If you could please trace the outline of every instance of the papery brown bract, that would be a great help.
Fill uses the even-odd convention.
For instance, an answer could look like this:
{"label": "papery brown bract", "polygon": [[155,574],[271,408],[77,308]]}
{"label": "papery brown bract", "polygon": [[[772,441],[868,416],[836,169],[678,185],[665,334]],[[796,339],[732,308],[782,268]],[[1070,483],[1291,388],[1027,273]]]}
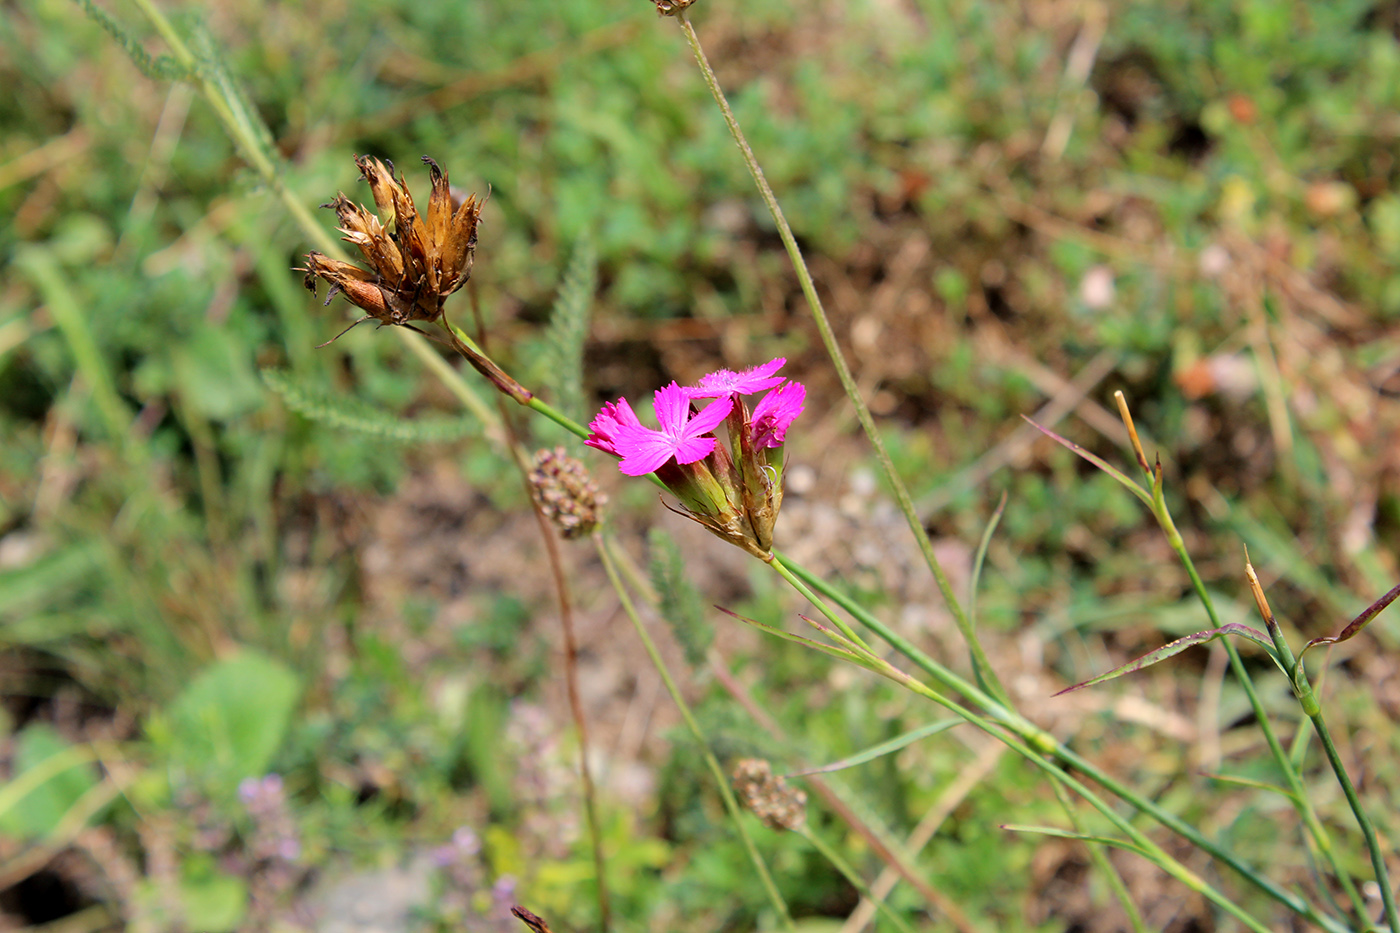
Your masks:
{"label": "papery brown bract", "polygon": [[425,215],[421,214],[401,177],[395,180],[391,166],[371,157],[354,158],[372,192],[378,215],[340,195],[324,206],[336,211],[345,240],[358,248],[370,270],[313,251],[306,256],[306,287],[314,292],[317,276],[332,285],[328,299],[338,293],[366,312],[366,318],[393,325],[410,325],[415,322],[434,323],[442,317],[445,300],[470,279],[482,204],[473,194],[454,207],[447,175],[427,156],[422,159],[429,167],[432,187]]}

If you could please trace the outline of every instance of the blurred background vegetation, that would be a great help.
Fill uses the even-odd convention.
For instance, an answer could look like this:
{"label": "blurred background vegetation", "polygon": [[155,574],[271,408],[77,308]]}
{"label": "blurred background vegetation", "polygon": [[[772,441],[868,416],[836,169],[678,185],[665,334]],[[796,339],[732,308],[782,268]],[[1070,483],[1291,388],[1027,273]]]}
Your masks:
{"label": "blurred background vegetation", "polygon": [[[64,922],[64,929],[513,929],[499,905],[523,902],[564,931],[597,923],[549,574],[518,477],[454,400],[392,336],[365,326],[318,350],[347,321],[343,301],[323,309],[290,270],[311,244],[245,163],[196,89],[146,73],[102,25],[69,0],[28,0],[0,20],[0,699],[0,928]],[[1176,2],[905,0],[700,0],[693,19],[809,258],[857,376],[950,566],[963,569],[1001,492],[1009,497],[979,594],[980,618],[1003,679],[1056,730],[1287,884],[1315,885],[1291,810],[1278,796],[1211,780],[1211,771],[1271,778],[1221,653],[1207,648],[1102,690],[1047,703],[1051,692],[1206,624],[1156,527],[1117,486],[1023,425],[1032,414],[1116,463],[1131,464],[1109,396],[1121,388],[1164,465],[1178,523],[1230,622],[1249,620],[1240,545],[1247,544],[1281,618],[1304,638],[1330,633],[1396,581],[1400,528],[1400,6],[1391,0]],[[676,28],[641,0],[277,4],[242,1],[167,10],[198,56],[265,122],[286,189],[310,207],[341,192],[368,202],[351,155],[392,158],[421,198],[430,154],[462,189],[489,193],[472,287],[453,300],[459,322],[478,304],[495,354],[527,385],[550,385],[546,330],[570,258],[597,257],[579,417],[600,401],[783,355],[812,394],[787,449],[796,472],[777,543],[862,593],[927,649],[963,659],[948,619],[903,538],[809,322],[782,248]],[[765,898],[589,553],[570,553],[618,929],[743,930],[771,924]],[[1114,930],[1124,922],[1077,844],[1008,837],[997,824],[1058,821],[1054,797],[1029,771],[957,729],[833,777],[871,823],[901,836],[932,811],[946,818],[916,864],[978,930]],[[708,612],[717,639],[686,680],[721,757],[760,753],[789,768],[835,760],[932,720],[930,708],[816,655],[733,631]],[[1326,699],[1371,800],[1397,800],[1400,680],[1393,621],[1331,655]],[[798,608],[720,543],[698,538],[597,457],[619,530],[643,563],[649,523],[680,538],[699,597],[783,625]],[[797,839],[756,830],[804,930],[839,929],[857,894]],[[1130,858],[1115,859],[1155,930],[1215,930],[1209,910]],[[151,59],[168,52],[137,4],[114,0],[102,8]],[[812,816],[871,877],[881,866],[864,842],[819,805]],[[1346,839],[1350,824],[1329,782],[1318,781],[1319,807]],[[733,698],[738,684],[778,720],[774,739]],[[1271,707],[1295,723],[1285,683],[1259,665]],[[916,918],[923,902],[901,886],[892,903]],[[1376,806],[1383,834],[1395,839],[1395,811]]]}

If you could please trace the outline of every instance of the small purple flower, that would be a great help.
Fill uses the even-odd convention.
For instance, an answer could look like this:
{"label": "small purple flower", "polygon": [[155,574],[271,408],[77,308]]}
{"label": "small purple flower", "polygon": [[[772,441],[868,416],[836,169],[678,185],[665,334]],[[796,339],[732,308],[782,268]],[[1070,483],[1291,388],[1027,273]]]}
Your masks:
{"label": "small purple flower", "polygon": [[751,443],[757,449],[781,447],[784,443],[786,430],[804,409],[805,397],[805,386],[796,382],[789,382],[767,394],[754,408],[749,428]]}
{"label": "small purple flower", "polygon": [[719,398],[693,417],[690,417],[690,401],[685,391],[674,382],[654,392],[654,406],[661,430],[653,430],[640,425],[618,424],[610,439],[614,452],[623,458],[618,468],[626,475],[639,476],[654,472],[673,458],[680,464],[688,464],[701,460],[713,451],[717,442],[715,438],[706,436],[726,418],[734,404],[732,397]]}
{"label": "small purple flower", "polygon": [[261,785],[261,779],[249,776],[241,780],[238,786],[238,795],[240,799],[245,805],[253,803],[260,795]]}
{"label": "small purple flower", "polygon": [[615,403],[605,403],[598,414],[589,425],[593,433],[584,442],[586,446],[590,446],[616,456],[622,456],[616,445],[617,431],[623,427],[642,427],[640,421],[625,398],[621,398]]}
{"label": "small purple flower", "polygon": [[683,390],[689,398],[716,398],[728,395],[746,395],[772,388],[783,382],[783,378],[774,375],[786,362],[785,358],[780,357],[738,373],[727,370],[720,370],[703,376],[698,385]]}
{"label": "small purple flower", "polygon": [[493,884],[491,895],[494,911],[497,915],[509,918],[510,910],[515,901],[518,884],[516,878],[509,874],[503,874],[497,878]]}

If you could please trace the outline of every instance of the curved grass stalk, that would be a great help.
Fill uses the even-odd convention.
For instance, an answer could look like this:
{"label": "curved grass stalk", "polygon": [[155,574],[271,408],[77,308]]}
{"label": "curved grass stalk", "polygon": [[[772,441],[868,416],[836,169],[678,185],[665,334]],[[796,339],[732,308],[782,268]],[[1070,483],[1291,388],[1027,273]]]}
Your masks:
{"label": "curved grass stalk", "polygon": [[[1366,905],[1349,874],[1342,864],[1328,832],[1317,815],[1302,779],[1298,764],[1283,746],[1272,726],[1265,707],[1235,646],[1228,637],[1222,640],[1233,673],[1242,686],[1272,756],[1285,777],[1288,793],[1312,841],[1338,879],[1360,922],[1368,923]],[[1197,570],[1165,502],[1163,472],[1159,462],[1154,468],[1149,465],[1123,392],[1117,391],[1115,400],[1131,442],[1137,462],[1152,485],[1150,509],[1190,579],[1193,589],[1214,627],[1221,627],[1221,622],[1212,599]],[[1395,915],[1394,898],[1387,881],[1384,860],[1375,837],[1374,829],[1364,812],[1339,757],[1334,760],[1330,753],[1329,758],[1367,841],[1391,930],[1400,931]],[[1247,572],[1281,664],[1287,672],[1295,669],[1292,653],[1267,606],[1252,567],[1246,562]],[[1313,722],[1326,747],[1332,741],[1315,700],[1310,705],[1319,715]],[[1295,680],[1295,693],[1305,712],[1312,718],[1312,713],[1304,695],[1313,696],[1304,676],[1304,688],[1300,690]]]}
{"label": "curved grass stalk", "polygon": [[901,933],[914,933],[904,919],[887,904],[884,899],[875,897],[869,886],[859,874],[840,854],[832,845],[812,830],[810,826],[804,824],[796,831],[844,877],[860,894],[864,898],[875,905],[876,909]]}
{"label": "curved grass stalk", "polygon": [[608,577],[652,662],[697,744],[704,760],[716,783],[725,807],[738,832],[773,907],[783,927],[791,933],[796,933],[793,921],[785,901],[778,890],[765,861],[747,830],[739,805],[728,780],[712,751],[705,736],[641,619],[620,577],[609,541],[602,532],[594,532],[593,540]]}
{"label": "curved grass stalk", "polygon": [[[1208,900],[1256,933],[1267,933],[1269,928],[1165,851],[1087,786],[1027,742],[1006,724],[984,718],[878,657],[867,655],[858,660],[861,665],[936,703],[1000,741],[1034,766],[1079,795],[1126,837],[1126,843],[1172,877]],[[820,628],[839,645],[834,651],[860,654],[859,649],[833,630]]]}
{"label": "curved grass stalk", "polygon": [[[1086,847],[1089,857],[1109,886],[1112,893],[1124,910],[1134,933],[1149,933],[1144,921],[1121,875],[1109,860],[1104,850],[1105,845],[1092,841],[1086,841]],[[1060,804],[1075,831],[1083,836],[1084,832],[1067,791],[1058,781],[1051,781],[1053,788]]]}
{"label": "curved grass stalk", "polygon": [[[1387,924],[1391,931],[1400,930],[1400,922],[1384,856],[1374,825],[1364,807],[1327,726],[1320,705],[1302,665],[1297,663],[1277,621],[1271,610],[1252,566],[1247,561],[1246,570],[1253,594],[1283,663],[1292,672],[1292,688],[1300,706],[1311,721],[1323,747],[1325,755],[1341,787],[1366,842],[1380,893]],[[1335,865],[1336,857],[1330,848],[1324,852]],[[1359,900],[1350,886],[1347,893]],[[1361,918],[1366,918],[1363,908]]]}
{"label": "curved grass stalk", "polygon": [[[1264,876],[1233,853],[1207,838],[1197,829],[1121,782],[1012,710],[1000,704],[975,685],[931,657],[897,633],[839,589],[782,555],[775,554],[793,573],[911,661],[943,687],[961,694],[1022,740],[1051,755],[1063,765],[1085,775],[1110,793],[1230,867],[1274,900],[1331,933],[1350,933],[1350,928],[1330,916],[1323,914],[1312,904]],[[1070,786],[1083,797],[1082,784]]]}
{"label": "curved grass stalk", "polygon": [[[1232,671],[1244,690],[1257,724],[1276,763],[1283,774],[1289,792],[1286,796],[1292,801],[1312,841],[1338,879],[1360,921],[1366,923],[1367,913],[1364,901],[1341,861],[1328,832],[1319,818],[1308,794],[1297,765],[1282,744],[1271,724],[1265,707],[1234,643],[1228,638],[1221,638]],[[1213,625],[1219,625],[1219,618],[1211,598],[1163,502],[1158,516],[1170,545],[1187,571],[1194,590]],[[1274,639],[1280,662],[1287,668],[1291,666],[1291,653],[1280,637]],[[1394,910],[1393,896],[1388,896],[1385,902]],[[1400,930],[1400,926],[1391,921],[1391,930]],[[1374,866],[1376,850],[1372,850]],[[1384,871],[1383,859],[1379,870]],[[1346,774],[1343,768],[1338,776]],[[1353,810],[1359,809],[1359,800]]]}
{"label": "curved grass stalk", "polygon": [[675,14],[702,74],[766,206],[772,215],[823,343],[845,392],[876,455],[877,460],[929,568],[967,646],[979,680],[984,679],[996,694],[1005,696],[1005,692],[989,662],[969,618],[940,563],[907,488],[896,471],[868,408],[863,400],[830,325],[810,273],[792,231],[752,149],[736,119],[685,10],[681,9]]}

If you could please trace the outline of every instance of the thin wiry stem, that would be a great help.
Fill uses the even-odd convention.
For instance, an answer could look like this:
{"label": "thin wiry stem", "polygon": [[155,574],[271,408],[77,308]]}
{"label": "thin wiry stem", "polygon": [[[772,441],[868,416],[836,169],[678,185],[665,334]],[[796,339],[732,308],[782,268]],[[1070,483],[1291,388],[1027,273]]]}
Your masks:
{"label": "thin wiry stem", "polygon": [[1137,850],[1169,875],[1201,895],[1257,933],[1268,933],[1268,928],[1238,905],[1169,854],[1089,788],[1057,764],[1021,740],[1004,725],[979,716],[920,681],[884,662],[871,658],[883,666],[882,675],[929,699],[997,739],[1052,779],[1060,782],[1080,796],[1120,831]]}
{"label": "thin wiry stem", "polygon": [[784,929],[795,933],[795,927],[786,903],[778,890],[765,861],[747,830],[742,812],[728,780],[690,708],[649,634],[620,578],[608,539],[601,532],[595,532],[593,537],[596,548],[610,581],[638,636],[697,744],[704,760],[716,783],[725,807],[740,836],[751,861]]}
{"label": "thin wiry stem", "polygon": [[[1328,728],[1319,702],[1302,665],[1298,664],[1268,603],[1253,567],[1247,561],[1246,571],[1254,597],[1285,668],[1293,672],[1292,687],[1300,706],[1311,721],[1323,747],[1325,755],[1341,787],[1366,842],[1379,888],[1387,925],[1391,931],[1400,931],[1400,922],[1385,860],[1374,825],[1364,807]],[[1324,852],[1335,861],[1330,845]],[[1362,907],[1361,919],[1367,919]]]}
{"label": "thin wiry stem", "polygon": [[1314,905],[1269,879],[1233,853],[1208,838],[1196,828],[1116,779],[1098,766],[995,700],[905,639],[839,589],[781,554],[774,555],[815,590],[828,598],[946,688],[958,692],[983,709],[987,714],[1040,751],[1050,754],[1065,766],[1085,775],[1109,792],[1233,869],[1275,900],[1331,933],[1350,933],[1349,928],[1332,917],[1318,911]]}
{"label": "thin wiry stem", "polygon": [[812,830],[810,826],[803,824],[797,831],[866,899],[874,904],[881,914],[902,933],[913,933],[906,921],[882,899],[875,897],[869,886],[859,874],[830,843]]}
{"label": "thin wiry stem", "polygon": [[[1315,845],[1339,880],[1360,920],[1366,922],[1365,904],[1341,861],[1328,833],[1318,816],[1297,767],[1277,736],[1269,718],[1267,710],[1233,641],[1228,637],[1221,640],[1234,676],[1243,689],[1271,754],[1283,775],[1289,791],[1288,795]],[[1161,495],[1154,491],[1154,513],[1176,555],[1186,569],[1196,595],[1206,612],[1212,627],[1219,627],[1221,623],[1212,599],[1201,578]],[[1287,664],[1281,653],[1280,660]]]}
{"label": "thin wiry stem", "polygon": [[836,339],[810,273],[791,229],[754,153],[742,131],[702,47],[697,34],[682,9],[675,14],[702,74],[766,206],[772,215],[825,348],[901,510],[966,644],[979,679],[985,679],[996,695],[1004,696],[1005,692],[987,658],[974,629],[935,553],[930,539],[906,487],[895,468]]}
{"label": "thin wiry stem", "polygon": [[[597,794],[589,763],[589,734],[578,683],[578,647],[574,625],[573,602],[554,530],[534,495],[530,477],[532,467],[528,453],[520,442],[503,395],[497,395],[497,404],[514,463],[520,474],[545,547],[560,609],[560,619],[564,642],[566,691],[579,746],[579,776],[596,878],[600,933],[608,933],[612,923],[602,828],[598,813]],[[482,319],[474,302],[473,309],[480,329]]]}
{"label": "thin wiry stem", "polygon": [[[1134,933],[1149,933],[1144,921],[1122,877],[1109,860],[1104,846],[1087,840],[1085,844],[1089,857],[1106,881],[1115,897],[1124,910]],[[1057,781],[1051,781],[1057,798],[1076,832],[1084,833],[1067,790]]]}

